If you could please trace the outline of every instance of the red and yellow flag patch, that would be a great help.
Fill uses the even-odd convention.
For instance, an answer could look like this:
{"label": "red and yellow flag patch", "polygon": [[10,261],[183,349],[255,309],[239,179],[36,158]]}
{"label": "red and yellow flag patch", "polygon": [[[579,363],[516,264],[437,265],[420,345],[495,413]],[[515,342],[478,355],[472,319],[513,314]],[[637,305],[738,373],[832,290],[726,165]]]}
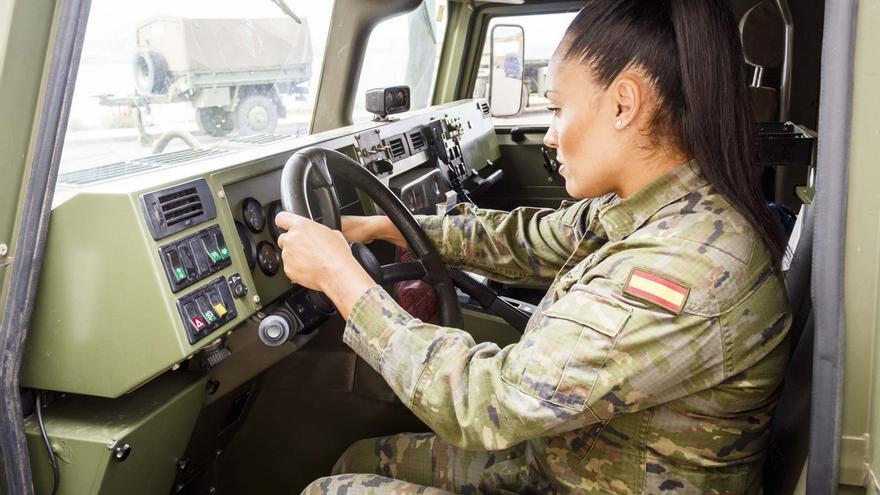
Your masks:
{"label": "red and yellow flag patch", "polygon": [[660,306],[677,314],[682,312],[689,292],[688,288],[656,275],[640,269],[634,269],[631,274],[623,292],[632,296]]}

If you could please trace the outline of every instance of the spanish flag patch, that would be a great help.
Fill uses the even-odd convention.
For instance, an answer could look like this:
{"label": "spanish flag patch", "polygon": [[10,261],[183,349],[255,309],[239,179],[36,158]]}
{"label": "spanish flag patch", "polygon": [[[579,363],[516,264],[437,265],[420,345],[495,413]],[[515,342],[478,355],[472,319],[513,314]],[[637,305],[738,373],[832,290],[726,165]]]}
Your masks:
{"label": "spanish flag patch", "polygon": [[662,307],[677,314],[682,312],[689,292],[688,288],[670,281],[664,278],[640,269],[634,269],[630,275],[624,290],[625,293],[637,298]]}

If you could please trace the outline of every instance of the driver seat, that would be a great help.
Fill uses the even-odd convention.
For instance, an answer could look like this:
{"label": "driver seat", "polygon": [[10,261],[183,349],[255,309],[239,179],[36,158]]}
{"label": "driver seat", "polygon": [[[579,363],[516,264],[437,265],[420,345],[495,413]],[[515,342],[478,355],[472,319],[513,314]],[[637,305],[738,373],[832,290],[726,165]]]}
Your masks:
{"label": "driver seat", "polygon": [[804,468],[809,451],[812,374],[814,343],[814,321],[811,294],[812,254],[814,227],[814,215],[810,206],[806,204],[801,210],[795,232],[788,245],[791,255],[789,266],[784,275],[792,314],[792,324],[790,330],[791,357],[772,422],[768,450],[764,465],[764,494],[789,494],[794,493]]}

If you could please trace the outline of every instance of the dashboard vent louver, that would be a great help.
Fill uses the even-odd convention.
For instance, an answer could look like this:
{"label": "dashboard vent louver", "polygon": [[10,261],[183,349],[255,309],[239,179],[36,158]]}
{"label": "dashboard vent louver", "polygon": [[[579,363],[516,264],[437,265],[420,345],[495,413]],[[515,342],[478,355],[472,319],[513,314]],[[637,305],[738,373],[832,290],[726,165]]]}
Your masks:
{"label": "dashboard vent louver", "polygon": [[146,219],[154,239],[158,240],[198,224],[216,217],[216,209],[207,183],[203,178],[167,189],[143,194],[142,199]]}
{"label": "dashboard vent louver", "polygon": [[387,145],[389,149],[391,157],[394,160],[399,159],[405,156],[407,152],[406,147],[402,138],[397,137],[391,139],[387,141]]}
{"label": "dashboard vent louver", "polygon": [[482,113],[483,117],[489,117],[490,115],[490,108],[487,102],[479,102],[478,105],[479,108]]}
{"label": "dashboard vent louver", "polygon": [[158,207],[163,223],[167,226],[172,226],[187,220],[198,216],[204,213],[204,211],[201,200],[196,189],[193,187],[159,197]]}
{"label": "dashboard vent louver", "polygon": [[59,175],[58,182],[62,184],[77,186],[97,183],[150,171],[161,168],[166,168],[219,155],[230,153],[229,149],[214,148],[210,149],[200,148],[190,149],[146,156],[142,158],[65,173]]}
{"label": "dashboard vent louver", "polygon": [[421,130],[418,129],[413,131],[408,134],[409,140],[411,147],[413,155],[414,154],[423,150],[426,148],[425,140]]}
{"label": "dashboard vent louver", "polygon": [[263,145],[268,144],[290,138],[293,135],[287,134],[268,134],[265,133],[261,134],[257,134],[229,139],[230,142],[240,143],[254,145]]}

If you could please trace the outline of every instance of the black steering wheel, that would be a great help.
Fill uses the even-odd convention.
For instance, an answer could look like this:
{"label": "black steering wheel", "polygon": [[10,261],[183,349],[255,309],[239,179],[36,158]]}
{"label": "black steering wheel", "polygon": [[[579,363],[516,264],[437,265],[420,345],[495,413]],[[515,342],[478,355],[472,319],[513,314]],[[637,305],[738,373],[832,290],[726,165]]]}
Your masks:
{"label": "black steering wheel", "polygon": [[308,191],[312,190],[318,203],[322,224],[337,231],[341,228],[340,205],[333,184],[333,177],[347,181],[366,194],[377,204],[399,230],[407,242],[416,261],[407,263],[395,263],[382,266],[365,245],[354,243],[351,250],[355,257],[377,283],[384,284],[408,280],[423,280],[432,286],[437,295],[443,325],[448,327],[463,328],[463,316],[452,279],[445,267],[437,250],[416,221],[407,207],[380,181],[371,173],[349,157],[336,151],[313,147],[296,152],[286,163],[281,176],[281,200],[284,210],[302,216],[314,219],[308,203]]}

